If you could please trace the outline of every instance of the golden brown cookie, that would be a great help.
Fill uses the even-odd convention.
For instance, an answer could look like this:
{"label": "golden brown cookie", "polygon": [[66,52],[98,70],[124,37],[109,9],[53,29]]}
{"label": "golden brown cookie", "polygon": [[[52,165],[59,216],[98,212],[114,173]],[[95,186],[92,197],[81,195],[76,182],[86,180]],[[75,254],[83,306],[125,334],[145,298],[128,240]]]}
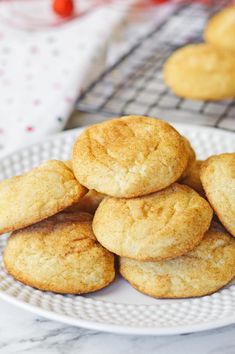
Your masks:
{"label": "golden brown cookie", "polygon": [[184,142],[180,134],[171,126],[166,122],[156,119],[139,116],[129,116],[111,120],[87,128],[78,138],[74,145],[73,152],[73,170],[77,179],[89,189],[94,189],[101,193],[117,197],[124,197],[129,198],[148,194],[164,188],[176,181],[182,174],[188,161],[188,156]]}
{"label": "golden brown cookie", "polygon": [[4,252],[4,263],[7,270],[15,279],[20,281],[25,284],[42,290],[60,293],[80,294],[98,290],[108,285],[115,278],[114,263],[114,256],[100,245],[97,241],[92,231],[91,222],[92,216],[85,213],[64,213],[62,212],[46,220],[18,231],[13,232],[9,239]]}
{"label": "golden brown cookie", "polygon": [[72,169],[72,161],[70,160],[64,160],[63,162],[71,171]]}
{"label": "golden brown cookie", "polygon": [[230,282],[235,275],[235,240],[228,234],[218,229],[213,228],[207,231],[201,243],[191,252],[183,256],[170,260],[158,262],[143,262],[125,258],[120,258],[120,271],[122,275],[133,287],[142,292],[156,298],[183,298],[207,295],[216,291]]}
{"label": "golden brown cookie", "polygon": [[180,183],[186,185],[187,185],[196,191],[202,196],[204,197],[205,195],[204,189],[203,189],[200,177],[200,169],[202,165],[203,161],[199,160],[198,160],[194,162],[187,171],[187,173],[183,179],[181,179]]}
{"label": "golden brown cookie", "polygon": [[158,260],[174,258],[192,250],[202,239],[204,234],[209,228],[212,217],[212,210],[207,201],[201,197],[189,187],[177,184],[174,184],[162,191],[143,197],[128,199],[118,199],[110,197],[106,197],[99,206],[95,214],[93,221],[93,230],[99,242],[106,248],[112,252],[122,256],[142,260]]}
{"label": "golden brown cookie", "polygon": [[208,159],[202,164],[200,177],[207,197],[214,210],[221,222],[228,231],[235,237],[235,153],[224,153],[226,154],[217,155],[213,156]]}
{"label": "golden brown cookie", "polygon": [[[105,196],[104,194],[99,193],[94,190],[89,190],[85,196],[79,200],[79,202],[74,204],[66,209],[65,210],[66,212],[70,212],[83,211],[92,214],[94,214],[100,203]],[[66,160],[68,161],[64,161],[64,162],[68,168],[69,167],[72,171],[72,161],[70,160]]]}
{"label": "golden brown cookie", "polygon": [[164,66],[164,77],[167,84],[174,92],[176,95],[187,98],[207,100],[219,100],[235,96],[235,66],[234,53],[228,50],[224,50],[213,46],[209,44],[191,44],[177,50],[169,57]]}
{"label": "golden brown cookie", "polygon": [[204,37],[207,42],[219,47],[230,50],[235,51],[235,6],[230,6],[215,14],[209,21],[206,28],[204,33]]}
{"label": "golden brown cookie", "polygon": [[55,214],[67,207],[78,201],[84,196],[87,191],[75,178],[71,170],[61,161],[52,160],[42,164],[38,167],[34,168],[29,172],[22,175],[10,178],[0,183],[0,234],[16,230],[35,223]]}
{"label": "golden brown cookie", "polygon": [[181,178],[180,176],[180,180],[187,176],[190,170],[196,159],[196,154],[190,142],[186,137],[182,136],[182,137],[184,140],[187,152],[188,152],[188,162],[184,171],[183,172]]}
{"label": "golden brown cookie", "polygon": [[68,208],[63,211],[67,212],[71,212],[83,211],[92,214],[94,214],[100,203],[103,199],[104,199],[105,195],[97,192],[94,190],[90,190],[79,202],[74,204]]}

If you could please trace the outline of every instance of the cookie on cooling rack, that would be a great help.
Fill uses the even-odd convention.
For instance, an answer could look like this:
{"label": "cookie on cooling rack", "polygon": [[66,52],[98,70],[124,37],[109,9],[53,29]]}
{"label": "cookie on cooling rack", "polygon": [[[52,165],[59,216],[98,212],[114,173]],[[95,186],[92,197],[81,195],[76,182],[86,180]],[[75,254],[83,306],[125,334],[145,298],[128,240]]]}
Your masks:
{"label": "cookie on cooling rack", "polygon": [[16,230],[35,223],[53,215],[76,202],[77,202],[84,196],[87,191],[75,178],[72,172],[62,161],[52,160],[42,164],[38,167],[34,168],[29,172],[6,180],[0,183],[0,234]]}
{"label": "cookie on cooling rack", "polygon": [[221,49],[208,44],[191,44],[177,50],[169,57],[164,66],[164,77],[167,84],[174,92],[176,95],[187,98],[206,100],[220,100],[233,97],[235,96],[235,66],[234,53],[228,50]]}
{"label": "cookie on cooling rack", "polygon": [[216,155],[209,158],[202,164],[200,177],[207,197],[215,212],[221,222],[228,231],[235,237],[235,153],[226,153],[224,154]]}
{"label": "cookie on cooling rack", "polygon": [[185,175],[180,181],[181,184],[187,185],[196,191],[202,196],[205,196],[205,193],[201,182],[200,175],[200,169],[202,165],[203,161],[199,160],[196,160],[194,163],[193,162]]}
{"label": "cookie on cooling rack", "polygon": [[207,42],[219,47],[230,50],[235,51],[235,6],[230,6],[215,14],[209,21],[205,29],[204,33],[204,37]]}
{"label": "cookie on cooling rack", "polygon": [[100,245],[93,234],[91,224],[92,216],[86,213],[64,213],[62,212],[48,219],[36,224],[20,230],[13,232],[8,241],[4,253],[4,264],[8,273],[18,280],[25,284],[41,290],[50,291],[58,293],[78,294],[96,291],[106,286],[113,281],[115,276],[114,263],[114,256]]}
{"label": "cookie on cooling rack", "polygon": [[73,170],[77,179],[85,186],[89,189],[94,189],[98,192],[116,197],[123,197],[127,198],[140,196],[160,190],[168,186],[177,180],[182,174],[186,167],[188,160],[188,153],[186,149],[184,141],[179,133],[165,121],[141,116],[128,116],[117,119],[106,121],[100,124],[94,125],[88,128],[78,137],[73,149]]}
{"label": "cookie on cooling rack", "polygon": [[207,201],[201,197],[193,190],[186,186],[180,185],[175,183],[162,191],[149,195],[137,198],[127,199],[118,199],[110,197],[106,197],[99,206],[95,214],[93,221],[93,230],[98,240],[105,248],[118,255],[140,260],[154,261],[173,258],[181,255],[192,250],[202,239],[204,234],[208,229],[210,225],[213,213],[211,208]]}
{"label": "cookie on cooling rack", "polygon": [[199,245],[191,252],[183,256],[170,260],[158,262],[143,262],[126,258],[120,258],[120,273],[133,287],[142,292],[153,297],[160,298],[183,298],[207,295],[216,291],[230,282],[235,275],[235,240],[227,233],[213,227],[207,232]]}

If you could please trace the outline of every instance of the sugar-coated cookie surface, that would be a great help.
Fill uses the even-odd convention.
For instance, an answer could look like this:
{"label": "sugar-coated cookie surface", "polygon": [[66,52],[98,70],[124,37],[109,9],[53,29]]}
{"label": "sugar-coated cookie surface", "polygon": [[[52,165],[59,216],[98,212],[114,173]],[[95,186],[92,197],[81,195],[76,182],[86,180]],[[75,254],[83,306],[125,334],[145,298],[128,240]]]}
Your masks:
{"label": "sugar-coated cookie surface", "polygon": [[144,293],[157,298],[183,298],[206,295],[214,292],[226,285],[235,275],[235,240],[228,234],[218,229],[212,228],[207,232],[199,245],[191,252],[183,256],[170,260],[158,262],[143,262],[125,258],[120,258],[120,271],[122,275],[134,287],[138,290]]}
{"label": "sugar-coated cookie surface", "polygon": [[231,50],[235,51],[235,6],[229,6],[216,14],[210,19],[204,32],[204,37],[206,41],[214,45],[222,48]]}
{"label": "sugar-coated cookie surface", "polygon": [[191,44],[177,50],[169,57],[164,66],[164,78],[166,82],[176,95],[187,98],[207,100],[219,100],[235,96],[235,66],[234,53],[228,50],[224,50],[209,44]]}
{"label": "sugar-coated cookie surface", "polygon": [[186,149],[188,153],[188,162],[185,169],[182,174],[180,178],[180,180],[184,178],[189,172],[196,159],[196,154],[190,142],[186,137],[182,136],[185,143]]}
{"label": "sugar-coated cookie surface", "polygon": [[158,260],[174,258],[192,250],[202,239],[204,234],[209,228],[213,213],[209,203],[189,187],[181,185],[175,183],[162,191],[138,198],[126,199],[118,199],[110,197],[106,197],[101,203],[96,212],[93,221],[93,230],[99,242],[106,248],[112,252],[122,256],[142,260]]}
{"label": "sugar-coated cookie surface", "polygon": [[73,170],[77,179],[85,186],[89,189],[94,189],[98,192],[117,197],[135,197],[151,193],[164,188],[176,181],[182,174],[186,167],[188,160],[188,154],[183,140],[180,134],[171,126],[168,123],[161,120],[139,116],[128,116],[117,119],[110,120],[87,128],[78,138],[74,145],[73,152]]}
{"label": "sugar-coated cookie surface", "polygon": [[5,180],[0,183],[0,234],[22,228],[42,220],[57,213],[81,199],[87,191],[75,178],[72,172],[62,161],[52,160],[42,164],[38,167],[33,168],[30,172]]}
{"label": "sugar-coated cookie surface", "polygon": [[209,158],[202,164],[200,177],[201,177],[202,184],[205,191],[206,195],[216,214],[226,229],[235,237],[235,153],[226,153],[224,154],[216,155]]}
{"label": "sugar-coated cookie surface", "polygon": [[103,199],[104,199],[105,195],[95,191],[96,190],[90,190],[79,202],[74,204],[68,208],[63,211],[70,212],[83,211],[92,214],[94,214],[100,203]]}
{"label": "sugar-coated cookie surface", "polygon": [[93,234],[91,224],[92,216],[85,213],[72,213],[70,214],[62,212],[46,220],[21,230],[13,232],[9,239],[4,252],[4,263],[7,270],[14,278],[28,285],[42,290],[63,293],[80,294],[95,291],[108,285],[115,278],[114,263],[114,256],[100,245]]}
{"label": "sugar-coated cookie surface", "polygon": [[[105,196],[105,195],[94,190],[89,190],[84,197],[81,198],[78,203],[73,204],[73,205],[65,210],[66,212],[70,212],[83,211],[92,214],[94,214],[100,203]],[[72,161],[70,160],[68,160],[63,162],[72,170]]]}
{"label": "sugar-coated cookie surface", "polygon": [[201,181],[200,176],[200,169],[202,165],[203,161],[199,160],[198,160],[193,163],[192,163],[190,167],[187,171],[187,173],[184,178],[180,180],[180,183],[187,185],[196,191],[202,196],[206,195],[205,194]]}

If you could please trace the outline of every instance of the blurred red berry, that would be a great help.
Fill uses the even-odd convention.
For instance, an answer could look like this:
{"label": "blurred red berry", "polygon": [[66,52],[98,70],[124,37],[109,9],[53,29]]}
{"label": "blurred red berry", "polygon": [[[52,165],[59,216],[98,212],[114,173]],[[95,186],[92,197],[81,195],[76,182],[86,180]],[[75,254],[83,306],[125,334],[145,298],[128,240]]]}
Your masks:
{"label": "blurred red berry", "polygon": [[155,4],[159,4],[169,1],[167,0],[152,0],[152,3]]}
{"label": "blurred red berry", "polygon": [[73,0],[53,0],[53,9],[55,13],[62,17],[68,17],[72,15],[74,10],[74,7]]}

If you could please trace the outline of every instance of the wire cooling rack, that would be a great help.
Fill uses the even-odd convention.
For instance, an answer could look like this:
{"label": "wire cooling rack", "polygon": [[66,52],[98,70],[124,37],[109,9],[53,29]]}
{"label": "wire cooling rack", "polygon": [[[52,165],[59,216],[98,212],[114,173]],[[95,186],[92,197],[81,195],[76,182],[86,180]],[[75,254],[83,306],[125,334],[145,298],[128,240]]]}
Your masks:
{"label": "wire cooling rack", "polygon": [[188,5],[181,5],[176,10],[164,23],[157,27],[150,33],[143,38],[113,65],[109,68],[93,83],[88,88],[77,100],[77,110],[92,113],[100,113],[110,116],[133,114],[147,115],[155,117],[160,117],[167,120],[197,124],[208,125],[235,131],[235,101],[231,100],[219,101],[219,102],[182,99],[173,94],[166,86],[163,80],[162,73],[163,64],[169,55],[177,48],[188,43],[202,41],[202,33],[209,16],[226,3],[226,1],[215,1],[213,8],[197,3],[192,3]]}

